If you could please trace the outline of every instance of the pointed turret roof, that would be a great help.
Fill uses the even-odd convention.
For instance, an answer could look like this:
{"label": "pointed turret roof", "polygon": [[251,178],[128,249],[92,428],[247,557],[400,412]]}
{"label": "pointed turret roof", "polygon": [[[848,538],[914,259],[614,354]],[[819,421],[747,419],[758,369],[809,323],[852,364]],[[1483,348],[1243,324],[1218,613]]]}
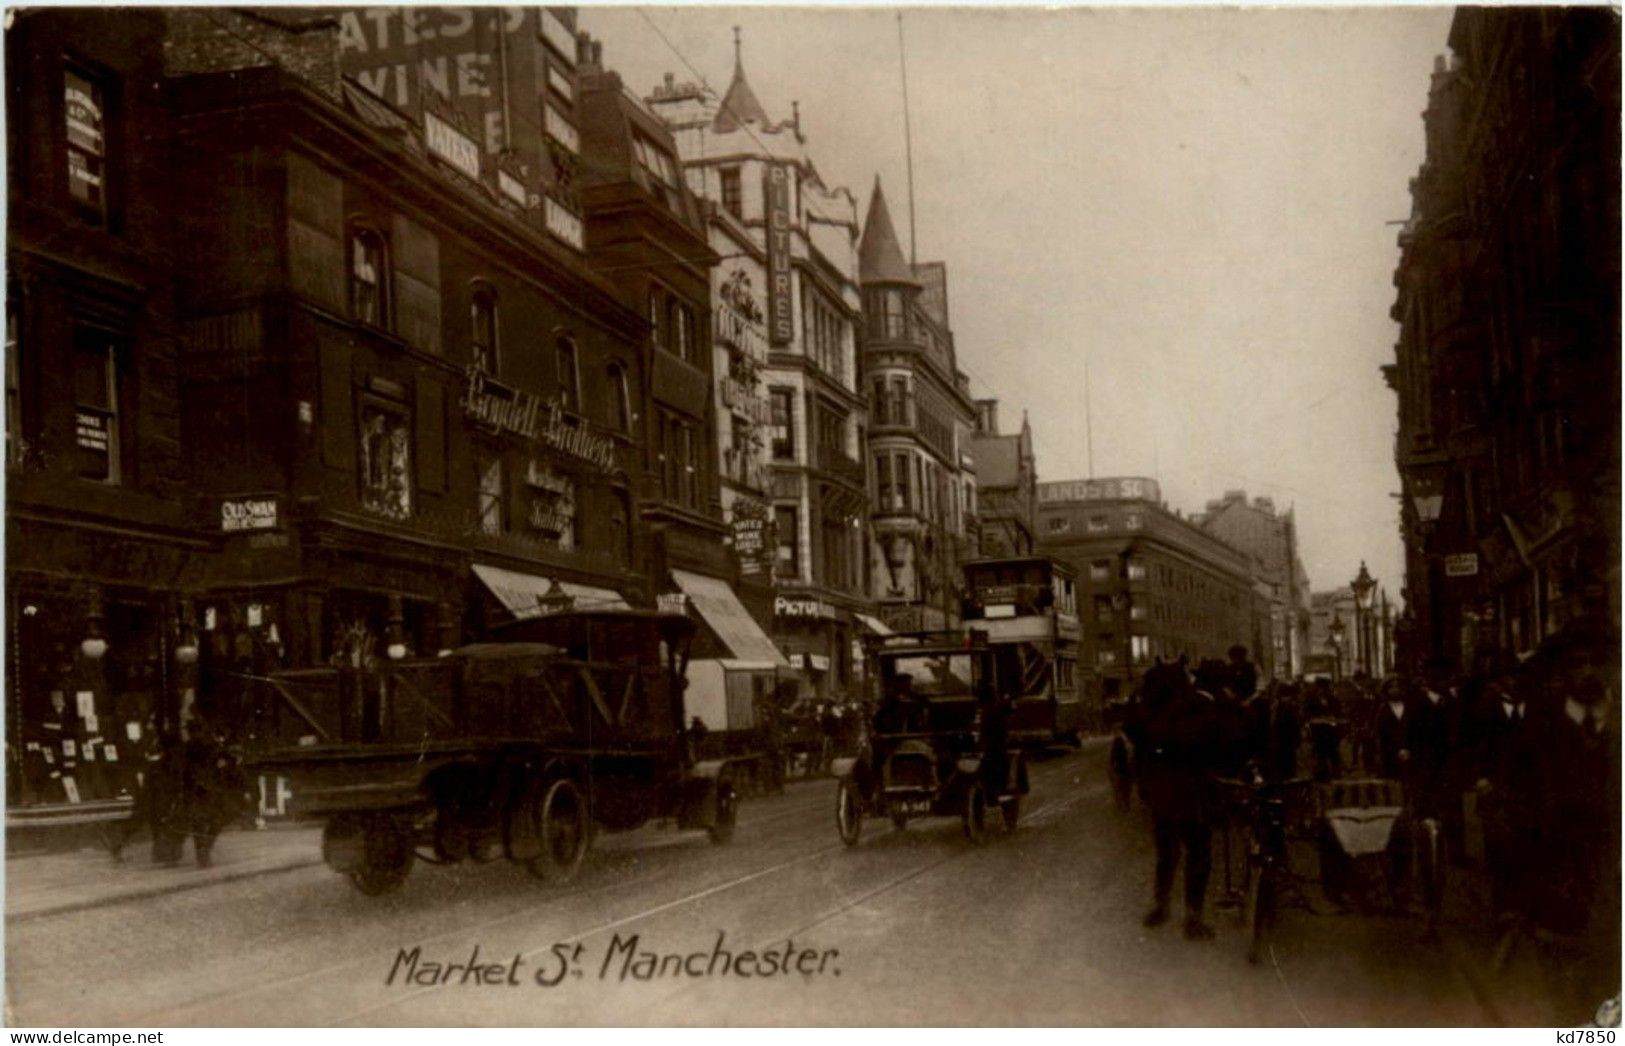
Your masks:
{"label": "pointed turret roof", "polygon": [[864,226],[859,249],[860,283],[898,283],[919,286],[919,282],[901,250],[879,178],[877,174],[867,217]]}
{"label": "pointed turret roof", "polygon": [[734,30],[735,34],[736,64],[731,83],[721,103],[713,124],[714,131],[726,133],[738,130],[745,122],[753,122],[765,128],[770,122],[765,110],[748,83],[743,70],[740,31],[737,25]]}

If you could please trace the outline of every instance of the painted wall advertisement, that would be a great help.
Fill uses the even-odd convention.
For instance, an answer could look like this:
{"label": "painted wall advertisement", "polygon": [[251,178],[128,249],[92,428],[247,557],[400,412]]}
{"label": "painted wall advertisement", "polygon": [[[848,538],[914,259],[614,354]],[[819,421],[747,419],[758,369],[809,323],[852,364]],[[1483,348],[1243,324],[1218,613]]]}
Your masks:
{"label": "painted wall advertisement", "polygon": [[774,344],[786,344],[793,340],[793,324],[790,264],[789,171],[784,164],[768,164],[765,176],[765,195],[767,215],[767,241],[769,328],[770,341]]}

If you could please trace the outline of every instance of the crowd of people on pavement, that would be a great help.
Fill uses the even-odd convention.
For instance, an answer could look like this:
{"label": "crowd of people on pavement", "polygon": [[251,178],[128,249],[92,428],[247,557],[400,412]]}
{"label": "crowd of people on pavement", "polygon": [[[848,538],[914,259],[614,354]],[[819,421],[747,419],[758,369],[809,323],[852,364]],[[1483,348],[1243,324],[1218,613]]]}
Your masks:
{"label": "crowd of people on pavement", "polygon": [[1491,662],[1469,675],[1453,674],[1443,662],[1429,662],[1419,674],[1267,682],[1262,687],[1243,647],[1232,648],[1229,661],[1161,663],[1145,674],[1135,699],[1123,705],[1122,733],[1132,745],[1134,774],[1152,822],[1156,851],[1153,906],[1143,921],[1153,927],[1167,920],[1176,867],[1184,859],[1185,936],[1199,940],[1213,935],[1204,918],[1214,828],[1222,822],[1217,781],[1246,770],[1269,782],[1374,778],[1400,782],[1407,818],[1438,820],[1444,861],[1455,868],[1474,864],[1488,880],[1490,902],[1504,949],[1517,935],[1617,955],[1620,881],[1620,749],[1618,633],[1586,637],[1578,629],[1527,658]]}

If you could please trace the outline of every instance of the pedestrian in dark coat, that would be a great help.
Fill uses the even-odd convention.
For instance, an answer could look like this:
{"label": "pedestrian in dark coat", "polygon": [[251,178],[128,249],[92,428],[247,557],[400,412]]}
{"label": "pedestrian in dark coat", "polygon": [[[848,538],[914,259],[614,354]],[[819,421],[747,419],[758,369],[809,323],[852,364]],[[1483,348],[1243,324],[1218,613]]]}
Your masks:
{"label": "pedestrian in dark coat", "polygon": [[1411,702],[1408,695],[1409,683],[1400,679],[1385,680],[1375,713],[1376,719],[1371,731],[1374,739],[1373,769],[1380,777],[1392,780],[1402,780],[1410,755],[1407,745],[1407,735]]}
{"label": "pedestrian in dark coat", "polygon": [[1620,735],[1615,706],[1603,683],[1583,670],[1551,682],[1543,695],[1548,725],[1542,741],[1539,762],[1543,786],[1539,816],[1542,829],[1541,853],[1547,862],[1542,870],[1541,922],[1549,929],[1564,935],[1578,935],[1586,931],[1604,883],[1610,883],[1616,917],[1619,876]]}
{"label": "pedestrian in dark coat", "polygon": [[1184,865],[1185,935],[1192,939],[1211,939],[1212,931],[1202,918],[1211,866],[1212,826],[1215,816],[1214,773],[1240,739],[1239,730],[1226,737],[1223,716],[1214,695],[1194,688],[1180,664],[1155,668],[1145,679],[1145,742],[1140,763],[1144,798],[1151,812],[1157,854],[1154,885],[1155,904],[1143,921],[1150,928],[1166,922],[1174,877],[1183,851]]}
{"label": "pedestrian in dark coat", "polygon": [[1538,850],[1541,745],[1530,683],[1500,673],[1487,682],[1473,720],[1474,744],[1470,759],[1477,775],[1474,786],[1484,835],[1485,861],[1491,884],[1491,900],[1497,916],[1506,919],[1532,915],[1533,889]]}
{"label": "pedestrian in dark coat", "polygon": [[155,863],[172,864],[181,860],[188,820],[184,784],[184,764],[183,745],[179,733],[170,729],[148,731],[153,740],[138,780],[130,816],[113,827],[110,850],[115,861],[123,860],[123,851],[144,828],[152,835],[151,857]]}
{"label": "pedestrian in dark coat", "polygon": [[1433,684],[1417,687],[1410,704],[1404,747],[1410,752],[1405,778],[1408,801],[1417,816],[1444,819],[1448,816],[1451,786],[1450,773],[1457,741],[1458,714],[1454,697],[1446,688]]}
{"label": "pedestrian in dark coat", "polygon": [[[239,762],[227,748],[222,739],[199,720],[194,719],[189,725],[181,756],[181,787],[184,830],[191,834],[197,865],[205,868],[211,865],[214,845],[221,831],[241,814],[244,800],[244,779]],[[181,856],[178,846],[175,852],[176,860]]]}

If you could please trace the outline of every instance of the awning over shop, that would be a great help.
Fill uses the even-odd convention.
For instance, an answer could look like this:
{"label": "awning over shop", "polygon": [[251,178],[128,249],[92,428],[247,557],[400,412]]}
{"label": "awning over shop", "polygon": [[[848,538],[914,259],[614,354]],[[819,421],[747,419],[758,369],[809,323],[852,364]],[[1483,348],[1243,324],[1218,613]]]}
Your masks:
{"label": "awning over shop", "polygon": [[738,660],[767,662],[775,666],[788,667],[788,663],[771,639],[750,615],[728,584],[720,579],[674,569],[671,575],[705,621]]}
{"label": "awning over shop", "polygon": [[895,634],[894,630],[889,627],[883,622],[873,616],[861,613],[853,614],[869,632],[876,636],[889,636]]}
{"label": "awning over shop", "polygon": [[616,591],[475,563],[471,567],[481,581],[506,608],[520,618],[533,617],[541,614],[550,597],[556,598],[555,583],[561,592],[573,598],[573,610],[629,609],[629,605]]}

